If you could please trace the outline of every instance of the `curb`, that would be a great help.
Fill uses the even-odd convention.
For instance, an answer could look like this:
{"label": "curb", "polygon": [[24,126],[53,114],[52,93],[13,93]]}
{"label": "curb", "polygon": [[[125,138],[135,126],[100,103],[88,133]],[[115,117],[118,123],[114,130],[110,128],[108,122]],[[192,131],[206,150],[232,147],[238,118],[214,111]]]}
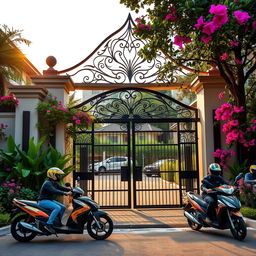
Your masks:
{"label": "curb", "polygon": [[2,227],[0,229],[0,236],[2,236],[6,235],[10,233],[10,225]]}
{"label": "curb", "polygon": [[247,227],[251,227],[256,229],[256,220],[255,220],[248,218],[244,217]]}

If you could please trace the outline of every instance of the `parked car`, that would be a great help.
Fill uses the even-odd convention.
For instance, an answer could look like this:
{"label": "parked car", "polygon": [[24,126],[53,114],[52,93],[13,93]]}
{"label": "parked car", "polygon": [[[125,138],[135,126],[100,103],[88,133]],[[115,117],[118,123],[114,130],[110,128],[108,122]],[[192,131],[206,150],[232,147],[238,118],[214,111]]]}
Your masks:
{"label": "parked car", "polygon": [[163,159],[159,160],[151,164],[145,166],[144,168],[144,172],[147,177],[156,176],[160,177],[161,176],[160,171],[160,166],[166,162],[172,162],[176,160],[174,159]]}
{"label": "parked car", "polygon": [[[113,156],[115,157],[111,157],[104,160],[103,161],[94,163],[94,172],[97,173],[103,173],[109,171],[111,171],[120,172],[122,166],[127,166],[128,164],[128,157],[122,156]],[[89,167],[89,171],[92,171],[92,164],[90,164]]]}

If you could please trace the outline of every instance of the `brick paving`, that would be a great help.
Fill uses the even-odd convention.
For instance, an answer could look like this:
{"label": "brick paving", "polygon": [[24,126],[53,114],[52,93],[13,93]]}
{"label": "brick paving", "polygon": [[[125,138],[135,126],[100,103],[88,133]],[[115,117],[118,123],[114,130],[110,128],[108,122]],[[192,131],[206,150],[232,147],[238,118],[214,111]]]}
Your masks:
{"label": "brick paving", "polygon": [[183,214],[183,209],[120,209],[112,209],[110,210],[104,210],[110,215],[113,220],[114,224],[116,228],[140,228],[149,227],[154,228],[154,227],[158,228],[171,227],[171,228],[186,227],[188,226],[186,219]]}

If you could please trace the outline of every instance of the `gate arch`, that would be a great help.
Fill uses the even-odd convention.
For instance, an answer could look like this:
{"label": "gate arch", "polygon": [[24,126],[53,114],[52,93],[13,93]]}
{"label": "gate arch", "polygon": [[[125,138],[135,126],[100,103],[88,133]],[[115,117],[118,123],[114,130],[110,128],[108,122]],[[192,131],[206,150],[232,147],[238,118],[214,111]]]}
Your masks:
{"label": "gate arch", "polygon": [[74,107],[89,113],[95,117],[91,127],[86,130],[77,130],[74,142],[74,164],[76,168],[74,175],[75,180],[79,175],[81,184],[87,193],[91,195],[104,208],[174,207],[182,205],[184,192],[190,190],[199,191],[198,168],[198,146],[197,131],[198,113],[197,109],[186,105],[170,97],[159,92],[147,89],[130,87],[111,90],[97,95]]}

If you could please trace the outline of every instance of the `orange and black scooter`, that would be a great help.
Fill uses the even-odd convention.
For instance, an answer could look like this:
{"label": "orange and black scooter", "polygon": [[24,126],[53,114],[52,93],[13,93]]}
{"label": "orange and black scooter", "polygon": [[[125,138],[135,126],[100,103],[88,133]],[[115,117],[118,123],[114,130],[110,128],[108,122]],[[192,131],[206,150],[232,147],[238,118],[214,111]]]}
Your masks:
{"label": "orange and black scooter", "polygon": [[[201,196],[196,194],[192,192],[187,192],[187,197],[188,201],[186,206],[184,208],[184,216],[187,218],[189,226],[194,230],[199,230],[203,227],[211,227],[219,229],[230,229],[232,234],[235,239],[240,240],[245,239],[247,232],[246,225],[244,221],[243,217],[240,211],[241,204],[237,197],[234,194],[237,189],[237,186],[225,185],[215,187],[209,183],[209,187],[211,187],[211,193],[217,193],[217,201],[218,205],[216,211],[216,216],[217,220],[216,223],[210,223],[206,221],[208,204],[203,200]],[[235,184],[241,177],[242,179],[242,174],[239,174],[235,180]]]}
{"label": "orange and black scooter", "polygon": [[[68,219],[66,226],[61,226],[61,221],[59,216],[57,216],[53,224],[56,236],[61,233],[64,234],[83,234],[85,223],[89,235],[97,240],[102,240],[108,238],[111,234],[113,230],[113,221],[106,212],[99,210],[99,205],[89,197],[83,196],[84,192],[81,188],[77,187],[72,189],[73,197],[72,202],[73,210]],[[50,214],[50,211],[45,209],[38,205],[36,201],[31,201],[14,199],[13,202],[15,207],[11,215],[12,222],[11,227],[11,235],[17,240],[21,242],[26,242],[31,240],[38,235],[45,235],[47,236],[52,234],[44,228]],[[70,183],[66,183],[65,186],[70,187]]]}

